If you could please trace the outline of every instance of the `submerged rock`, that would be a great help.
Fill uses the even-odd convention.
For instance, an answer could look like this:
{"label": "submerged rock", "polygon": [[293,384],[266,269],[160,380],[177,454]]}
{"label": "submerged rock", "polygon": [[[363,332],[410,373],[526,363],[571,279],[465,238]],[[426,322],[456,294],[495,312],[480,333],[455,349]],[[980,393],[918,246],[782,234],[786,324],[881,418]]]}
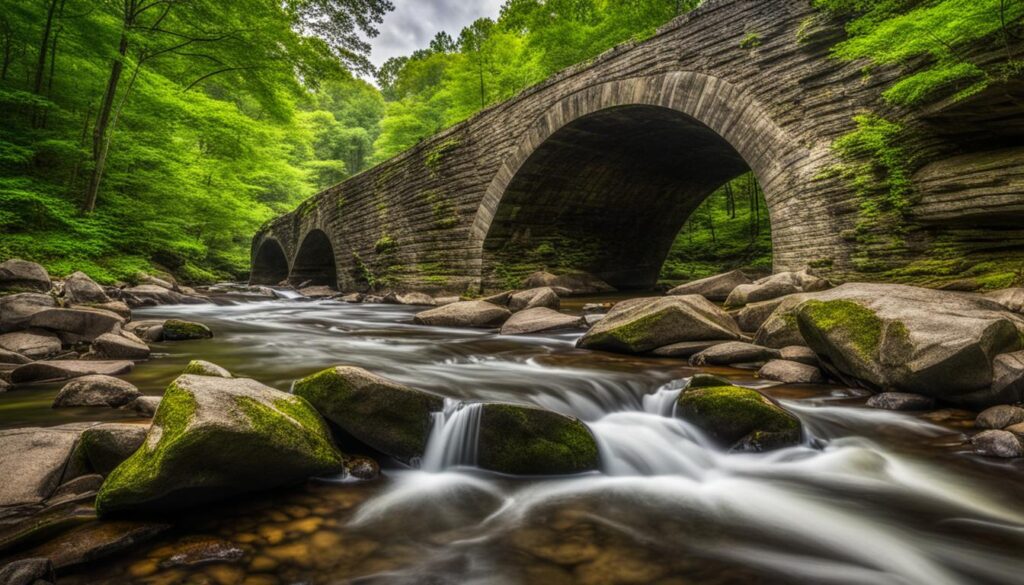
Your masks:
{"label": "submerged rock", "polygon": [[693,356],[690,361],[694,365],[726,365],[762,362],[779,358],[781,353],[777,350],[742,342],[734,341],[713,346]]}
{"label": "submerged rock", "polygon": [[111,376],[101,375],[89,375],[77,378],[68,383],[59,391],[52,404],[53,408],[66,407],[121,407],[142,395],[135,386],[128,382]]}
{"label": "submerged rock", "polygon": [[171,319],[163,322],[163,341],[179,341],[203,339],[208,339],[213,337],[213,332],[205,325],[198,323],[175,319]]}
{"label": "submerged rock", "polygon": [[30,558],[12,561],[0,567],[0,583],[7,585],[39,585],[49,583],[53,583],[57,581],[52,562],[47,558]]}
{"label": "submerged rock", "polygon": [[0,333],[12,332],[27,328],[30,320],[33,315],[46,309],[57,307],[53,297],[48,294],[32,293],[20,293],[0,297]]}
{"label": "submerged rock", "polygon": [[725,301],[733,290],[738,286],[752,283],[751,279],[738,269],[730,272],[701,279],[686,283],[671,289],[667,294],[672,296],[695,294],[700,295],[711,301]]}
{"label": "submerged rock", "polygon": [[579,316],[567,315],[548,308],[538,307],[523,310],[512,315],[501,328],[501,335],[521,335],[569,329],[577,329],[583,327],[583,318]]}
{"label": "submerged rock", "polygon": [[490,403],[482,405],[479,434],[478,455],[478,465],[482,468],[497,472],[518,475],[563,475],[596,470],[599,465],[598,451],[595,439],[588,428],[577,419],[534,407],[509,404]]}
{"label": "submerged rock", "polygon": [[936,401],[932,398],[919,394],[896,392],[886,392],[874,395],[868,399],[867,406],[873,408],[898,411],[920,411],[931,410],[936,407]]}
{"label": "submerged rock", "polygon": [[82,434],[80,447],[93,470],[105,476],[127,459],[142,446],[149,429],[148,425],[124,423],[105,423],[97,425],[85,430]]}
{"label": "submerged rock", "polygon": [[190,374],[226,378],[233,378],[232,374],[226,369],[220,366],[207,361],[199,360],[191,360],[181,374]]}
{"label": "submerged rock", "polygon": [[558,311],[560,307],[560,298],[551,287],[543,287],[517,292],[511,295],[508,301],[508,307],[511,311],[516,312],[536,308],[546,308]]}
{"label": "submerged rock", "polygon": [[707,340],[738,339],[740,335],[738,327],[729,315],[699,295],[687,295],[628,301],[617,304],[607,315],[579,340],[578,347],[637,354],[683,341],[703,341]]}
{"label": "submerged rock", "polygon": [[248,379],[227,379],[183,374],[168,386],[142,447],[109,474],[97,497],[96,509],[102,515],[134,510],[162,510],[190,506],[240,493],[259,490],[301,481],[312,476],[337,474],[343,470],[343,458],[334,445],[327,427],[315,410],[302,398],[278,391]]}
{"label": "submerged rock", "polygon": [[700,428],[719,444],[735,450],[748,451],[766,451],[799,443],[802,435],[801,426],[798,419],[755,390],[735,386],[722,379],[711,376],[695,376],[679,396],[675,415]]}
{"label": "submerged rock", "polygon": [[294,383],[294,393],[306,399],[326,418],[357,440],[381,452],[401,460],[408,461],[424,454],[432,422],[432,413],[443,410],[443,400],[440,396],[408,387],[359,368],[347,366],[339,366],[316,373]]}
{"label": "submerged rock", "polygon": [[982,456],[1004,458],[1016,458],[1024,456],[1024,447],[1015,434],[1004,430],[985,430],[970,438],[976,452]]}
{"label": "submerged rock", "polygon": [[826,378],[818,367],[797,362],[777,359],[768,362],[756,373],[759,378],[781,382],[785,384],[825,384]]}
{"label": "submerged rock", "polygon": [[23,292],[40,292],[45,293],[51,290],[52,285],[47,271],[39,264],[18,259],[10,259],[0,264],[0,291]]}
{"label": "submerged rock", "polygon": [[506,308],[483,301],[464,301],[447,305],[419,313],[414,317],[414,322],[419,325],[446,327],[494,328],[500,327],[511,316],[511,312]]}
{"label": "submerged rock", "polygon": [[92,522],[66,532],[33,550],[33,554],[37,554],[52,560],[54,567],[59,569],[97,561],[137,546],[141,543],[149,540],[170,529],[172,525],[147,522],[120,520],[116,521]]}
{"label": "submerged rock", "polygon": [[366,481],[374,480],[380,478],[380,468],[378,463],[374,460],[368,457],[362,456],[346,456],[345,461],[345,471],[348,476],[361,480]]}

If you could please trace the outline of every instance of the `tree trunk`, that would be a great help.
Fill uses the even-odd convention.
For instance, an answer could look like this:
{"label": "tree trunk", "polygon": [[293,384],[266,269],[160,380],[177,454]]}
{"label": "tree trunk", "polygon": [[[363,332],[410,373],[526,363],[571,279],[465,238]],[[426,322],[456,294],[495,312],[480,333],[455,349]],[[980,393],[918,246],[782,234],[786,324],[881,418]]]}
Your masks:
{"label": "tree trunk", "polygon": [[43,35],[39,48],[39,55],[37,67],[35,72],[34,93],[40,94],[46,69],[47,55],[50,43],[50,36],[55,12],[58,4],[58,0],[51,0],[44,28]]}
{"label": "tree trunk", "polygon": [[106,90],[93,133],[93,156],[94,166],[82,208],[87,213],[94,211],[107,157],[109,144],[107,133],[113,107],[128,48],[127,28],[130,23],[126,22],[119,43],[118,56],[114,59]]}

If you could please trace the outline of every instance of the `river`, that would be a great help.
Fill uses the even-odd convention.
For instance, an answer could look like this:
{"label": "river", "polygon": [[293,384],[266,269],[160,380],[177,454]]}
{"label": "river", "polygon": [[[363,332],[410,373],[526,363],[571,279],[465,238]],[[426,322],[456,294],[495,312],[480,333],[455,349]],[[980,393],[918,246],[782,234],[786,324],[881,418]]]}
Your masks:
{"label": "river", "polygon": [[[867,409],[863,392],[834,386],[806,387],[769,386],[743,370],[709,369],[774,397],[801,419],[808,434],[804,445],[764,454],[730,454],[713,447],[697,430],[672,416],[672,404],[686,378],[696,372],[682,361],[634,358],[575,349],[576,333],[523,337],[501,336],[491,332],[419,327],[410,323],[415,308],[389,305],[353,305],[327,301],[281,300],[232,304],[151,308],[135,311],[135,319],[176,317],[204,322],[215,332],[215,340],[153,345],[154,357],[126,377],[148,394],[158,394],[190,359],[206,359],[287,392],[294,380],[332,365],[354,365],[448,397],[445,413],[438,413],[427,453],[417,470],[386,463],[384,479],[366,484],[331,478],[207,507],[179,517],[174,530],[129,553],[79,570],[60,583],[429,584],[709,584],[743,583],[913,584],[1020,583],[1024,574],[1024,469],[1021,465],[978,458],[964,446],[956,412],[945,420]],[[574,477],[519,479],[484,473],[472,466],[475,400],[500,400],[538,405],[583,419],[599,441],[601,472]],[[8,393],[0,402],[2,427],[58,424],[75,420],[116,420],[130,415],[107,409],[49,409],[56,385]],[[181,563],[181,551],[212,539],[238,548],[221,562]]]}

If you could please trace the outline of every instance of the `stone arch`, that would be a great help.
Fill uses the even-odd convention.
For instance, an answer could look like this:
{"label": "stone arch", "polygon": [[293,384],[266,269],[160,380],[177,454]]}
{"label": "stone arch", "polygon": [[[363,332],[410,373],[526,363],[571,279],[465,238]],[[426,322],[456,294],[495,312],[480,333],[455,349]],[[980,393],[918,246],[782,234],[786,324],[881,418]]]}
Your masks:
{"label": "stone arch", "polygon": [[[471,228],[471,245],[482,255],[481,278],[485,287],[502,285],[494,280],[498,265],[505,266],[518,253],[510,245],[542,246],[565,239],[562,246],[581,258],[581,269],[588,269],[623,287],[649,287],[682,223],[704,198],[723,183],[749,169],[757,177],[765,193],[776,252],[776,268],[786,268],[790,250],[800,251],[800,225],[807,220],[798,208],[810,182],[803,175],[811,152],[774,122],[768,111],[740,88],[721,79],[697,72],[675,72],[666,74],[613,81],[591,86],[561,99],[537,118],[489,184]],[[605,270],[586,265],[588,248],[620,248],[614,255],[592,260],[593,265],[605,264]],[[558,225],[576,234],[553,233]],[[593,243],[579,240],[589,231]]]}
{"label": "stone arch", "polygon": [[267,237],[263,239],[259,244],[253,257],[252,268],[250,279],[250,283],[264,285],[276,285],[287,280],[290,271],[287,257],[282,246],[276,239]]}
{"label": "stone arch", "polygon": [[291,284],[296,285],[308,283],[308,286],[328,286],[334,288],[338,288],[338,278],[337,261],[330,237],[323,231],[319,229],[313,229],[305,234],[294,257],[292,268],[288,279]]}

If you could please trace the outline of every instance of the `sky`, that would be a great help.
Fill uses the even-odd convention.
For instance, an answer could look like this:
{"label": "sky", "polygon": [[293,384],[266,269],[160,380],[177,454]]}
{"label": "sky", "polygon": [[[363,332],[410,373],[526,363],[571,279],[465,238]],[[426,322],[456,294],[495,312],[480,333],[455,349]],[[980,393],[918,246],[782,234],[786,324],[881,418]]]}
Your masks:
{"label": "sky", "polygon": [[393,0],[396,9],[385,16],[383,24],[379,27],[380,35],[370,40],[372,47],[371,60],[375,66],[379,66],[392,57],[411,54],[415,50],[427,47],[431,39],[441,30],[449,32],[456,39],[461,29],[481,17],[497,18],[503,0]]}

